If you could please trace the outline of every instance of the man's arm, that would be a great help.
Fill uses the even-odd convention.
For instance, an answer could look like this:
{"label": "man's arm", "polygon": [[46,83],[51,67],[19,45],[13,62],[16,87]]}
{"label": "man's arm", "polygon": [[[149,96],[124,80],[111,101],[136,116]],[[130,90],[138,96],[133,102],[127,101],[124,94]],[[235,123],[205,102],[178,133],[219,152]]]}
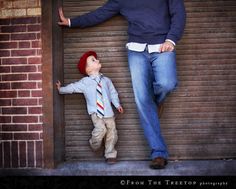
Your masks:
{"label": "man's arm", "polygon": [[112,103],[117,109],[120,107],[121,107],[120,102],[118,95],[118,93],[114,86],[112,82],[109,78],[107,78],[108,82],[108,88],[109,90]]}
{"label": "man's arm", "polygon": [[169,11],[171,18],[171,25],[169,33],[168,31],[167,39],[171,40],[175,43],[180,40],[183,34],[185,26],[186,20],[186,14],[185,10],[184,1],[182,0],[168,0],[169,6]]}
{"label": "man's arm", "polygon": [[63,13],[62,8],[59,8],[59,10],[60,22],[57,23],[60,25],[74,27],[78,27],[82,28],[90,26],[96,25],[105,21],[106,20],[119,13],[120,9],[119,4],[117,0],[108,0],[108,2],[106,3],[101,7],[93,11],[77,17],[70,19],[66,18]]}

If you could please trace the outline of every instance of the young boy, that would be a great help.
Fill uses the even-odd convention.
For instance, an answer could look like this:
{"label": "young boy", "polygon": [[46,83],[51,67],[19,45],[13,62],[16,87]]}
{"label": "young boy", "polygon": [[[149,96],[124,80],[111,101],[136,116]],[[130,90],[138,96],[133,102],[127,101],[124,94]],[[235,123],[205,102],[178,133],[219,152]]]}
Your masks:
{"label": "young boy", "polygon": [[83,93],[85,97],[87,105],[87,109],[88,113],[91,117],[94,127],[91,138],[89,141],[91,147],[94,151],[99,150],[102,144],[103,138],[105,139],[105,153],[106,163],[111,164],[116,163],[117,152],[115,148],[116,143],[118,138],[117,133],[114,115],[111,104],[112,103],[120,113],[123,113],[123,109],[119,101],[118,94],[111,80],[100,73],[101,65],[97,57],[96,52],[92,51],[88,51],[82,55],[79,61],[78,66],[80,73],[87,76],[76,82],[68,85],[62,88],[59,80],[56,84],[59,94]]}

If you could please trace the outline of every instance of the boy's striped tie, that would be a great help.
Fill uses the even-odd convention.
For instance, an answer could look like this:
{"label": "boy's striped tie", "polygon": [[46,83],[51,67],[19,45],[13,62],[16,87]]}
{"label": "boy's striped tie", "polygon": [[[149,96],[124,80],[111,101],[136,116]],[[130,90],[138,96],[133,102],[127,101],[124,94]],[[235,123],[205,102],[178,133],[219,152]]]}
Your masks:
{"label": "boy's striped tie", "polygon": [[97,116],[101,118],[104,117],[104,106],[102,92],[101,77],[100,80],[97,85],[96,92],[97,90],[97,98],[96,102],[97,106]]}

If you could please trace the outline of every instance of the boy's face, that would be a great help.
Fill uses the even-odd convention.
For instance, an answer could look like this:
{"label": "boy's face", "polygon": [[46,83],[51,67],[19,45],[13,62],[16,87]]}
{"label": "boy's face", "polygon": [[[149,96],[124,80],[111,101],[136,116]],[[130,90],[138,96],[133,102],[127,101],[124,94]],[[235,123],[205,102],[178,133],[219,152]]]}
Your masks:
{"label": "boy's face", "polygon": [[87,73],[94,72],[99,72],[101,68],[101,64],[100,64],[99,60],[98,60],[92,55],[88,57],[86,63],[87,61],[86,66],[86,71]]}

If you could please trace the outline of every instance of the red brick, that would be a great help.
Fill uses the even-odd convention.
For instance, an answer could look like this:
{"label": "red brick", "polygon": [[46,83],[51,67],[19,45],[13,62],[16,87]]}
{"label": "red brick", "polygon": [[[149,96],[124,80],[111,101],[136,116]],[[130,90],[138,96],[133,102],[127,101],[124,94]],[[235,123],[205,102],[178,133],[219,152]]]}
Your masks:
{"label": "red brick", "polygon": [[15,91],[0,91],[0,97],[3,98],[12,98],[17,96],[17,92]]}
{"label": "red brick", "polygon": [[36,51],[33,49],[29,50],[12,50],[12,54],[13,58],[15,56],[32,56],[36,55]]}
{"label": "red brick", "polygon": [[32,91],[31,94],[32,92],[32,97],[42,97],[42,91],[40,90],[36,91]]}
{"label": "red brick", "polygon": [[28,110],[29,110],[29,114],[42,114],[42,107],[29,107]]}
{"label": "red brick", "polygon": [[29,78],[27,79],[32,80],[42,80],[42,74],[40,73],[32,73],[34,74],[29,74]]}
{"label": "red brick", "polygon": [[37,67],[32,65],[33,66],[16,66],[12,67],[12,72],[28,72],[26,73],[31,72],[36,72],[37,71]]}
{"label": "red brick", "polygon": [[26,106],[33,105],[37,105],[37,99],[13,99],[13,105],[16,106],[14,105],[19,106]]}
{"label": "red brick", "polygon": [[23,33],[21,34],[11,34],[11,40],[33,40],[37,39],[37,37],[35,33]]}
{"label": "red brick", "polygon": [[38,105],[42,105],[43,103],[42,97],[41,99],[40,97]]}
{"label": "red brick", "polygon": [[43,140],[43,133],[40,133],[40,139]]}
{"label": "red brick", "polygon": [[28,159],[27,157],[28,161],[28,167],[34,167],[34,162],[35,158],[34,153],[34,145],[35,147],[34,142],[30,141],[27,142],[27,146],[28,150],[27,148],[27,153]]}
{"label": "red brick", "polygon": [[32,41],[32,48],[40,48],[41,46],[41,41]]}
{"label": "red brick", "polygon": [[26,91],[18,91],[18,97],[30,97],[30,91],[28,90]]}
{"label": "red brick", "polygon": [[0,57],[9,57],[10,55],[10,51],[8,50],[0,50]]}
{"label": "red brick", "polygon": [[10,83],[0,83],[0,87],[1,91],[3,89],[10,89]]}
{"label": "red brick", "polygon": [[1,106],[10,106],[11,104],[11,100],[9,99],[0,99],[0,102]]}
{"label": "red brick", "polygon": [[43,151],[42,146],[42,141],[36,141],[36,167],[42,167],[43,158],[42,153],[42,149]]}
{"label": "red brick", "polygon": [[41,89],[42,89],[42,82],[37,82],[38,87],[36,88]]}
{"label": "red brick", "polygon": [[1,140],[12,140],[13,138],[13,134],[11,133],[1,133],[2,135],[1,134],[2,138]]}
{"label": "red brick", "polygon": [[0,49],[12,49],[17,48],[17,42],[0,42]]}
{"label": "red brick", "polygon": [[18,162],[18,150],[19,152],[18,146],[18,142],[14,141],[12,141],[12,146],[11,150],[12,156],[12,167],[15,168],[19,167]]}
{"label": "red brick", "polygon": [[9,41],[10,39],[10,35],[8,34],[0,34],[0,41]]}
{"label": "red brick", "polygon": [[37,123],[38,121],[38,116],[13,116],[13,123]]}
{"label": "red brick", "polygon": [[0,25],[9,25],[10,23],[10,19],[0,19]]}
{"label": "red brick", "polygon": [[30,48],[30,42],[19,42],[19,48]]}
{"label": "red brick", "polygon": [[1,28],[1,32],[3,33],[7,33],[22,32],[26,32],[26,26],[22,25],[17,25],[19,26],[13,25],[15,26],[2,26]]}
{"label": "red brick", "polygon": [[21,64],[27,64],[27,58],[4,58],[6,59],[2,59],[2,64],[5,65]]}
{"label": "red brick", "polygon": [[42,66],[40,64],[38,67],[38,72],[42,72]]}
{"label": "red brick", "polygon": [[20,156],[20,167],[26,167],[26,142],[22,141],[19,142],[19,146],[20,150],[19,148]]}
{"label": "red brick", "polygon": [[36,83],[34,82],[19,82],[15,83],[12,83],[11,87],[13,88],[11,89],[36,89]]}
{"label": "red brick", "polygon": [[11,74],[7,75],[3,75],[2,77],[2,81],[16,81],[27,80],[27,75],[25,74]]}
{"label": "red brick", "polygon": [[29,131],[42,131],[43,129],[42,124],[29,124]]}
{"label": "red brick", "polygon": [[39,133],[14,133],[14,140],[39,140]]}
{"label": "red brick", "polygon": [[11,20],[12,25],[19,24],[31,24],[38,23],[38,18],[36,17],[27,17],[25,18],[15,18]]}
{"label": "red brick", "polygon": [[0,123],[11,123],[11,117],[9,116],[0,116]]}
{"label": "red brick", "polygon": [[9,73],[10,71],[10,67],[8,66],[0,66],[0,73]]}
{"label": "red brick", "polygon": [[33,25],[28,25],[28,31],[31,32],[33,31],[38,32],[36,31],[40,32],[41,30],[41,25],[39,24],[35,24]]}
{"label": "red brick", "polygon": [[37,33],[37,39],[41,39],[41,33]]}
{"label": "red brick", "polygon": [[12,107],[10,108],[2,108],[2,113],[5,114],[27,114],[27,108],[25,107]]}
{"label": "red brick", "polygon": [[28,60],[28,64],[41,64],[42,62],[41,61],[41,57],[32,57],[31,59],[31,56]]}
{"label": "red brick", "polygon": [[41,17],[38,17],[38,21],[36,22],[41,23]]}
{"label": "red brick", "polygon": [[14,124],[16,123],[8,125],[7,124],[3,124],[2,127],[2,131],[27,131],[27,124]]}
{"label": "red brick", "polygon": [[37,49],[37,53],[35,54],[39,55],[37,56],[42,55],[42,50],[41,49]]}
{"label": "red brick", "polygon": [[3,152],[4,166],[6,168],[10,168],[10,142],[3,142],[3,148],[4,146]]}

